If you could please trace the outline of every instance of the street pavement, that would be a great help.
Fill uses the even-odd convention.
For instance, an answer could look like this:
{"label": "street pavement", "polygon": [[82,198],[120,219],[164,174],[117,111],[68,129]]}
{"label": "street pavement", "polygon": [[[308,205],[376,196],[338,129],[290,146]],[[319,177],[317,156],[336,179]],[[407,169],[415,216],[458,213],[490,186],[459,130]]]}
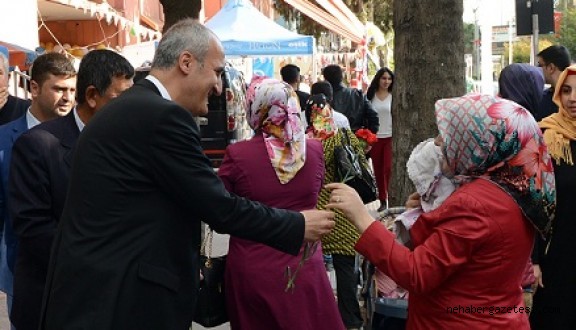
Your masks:
{"label": "street pavement", "polygon": [[0,292],[0,330],[8,330],[10,329],[10,325],[7,311],[6,307],[6,295],[2,292]]}

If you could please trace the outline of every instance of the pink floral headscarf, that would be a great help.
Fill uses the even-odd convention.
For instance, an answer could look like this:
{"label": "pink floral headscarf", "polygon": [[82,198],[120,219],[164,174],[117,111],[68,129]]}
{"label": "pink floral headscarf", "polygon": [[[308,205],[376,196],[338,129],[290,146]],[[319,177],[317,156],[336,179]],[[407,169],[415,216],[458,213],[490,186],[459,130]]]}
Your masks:
{"label": "pink floral headscarf", "polygon": [[248,101],[250,105],[248,118],[249,124],[255,131],[262,131],[268,155],[279,179],[282,184],[288,183],[304,165],[306,152],[305,134],[301,120],[298,98],[291,86],[279,80],[265,78],[252,81],[249,90],[254,90],[253,97],[251,94]]}
{"label": "pink floral headscarf", "polygon": [[455,175],[454,180],[458,184],[477,178],[483,178],[494,182],[513,197],[525,215],[543,237],[549,232],[555,211],[556,199],[555,182],[551,158],[544,143],[542,133],[533,117],[526,109],[511,101],[487,95],[468,95],[461,97],[440,100],[436,102],[436,117],[439,131],[444,143],[444,153],[449,167]]}

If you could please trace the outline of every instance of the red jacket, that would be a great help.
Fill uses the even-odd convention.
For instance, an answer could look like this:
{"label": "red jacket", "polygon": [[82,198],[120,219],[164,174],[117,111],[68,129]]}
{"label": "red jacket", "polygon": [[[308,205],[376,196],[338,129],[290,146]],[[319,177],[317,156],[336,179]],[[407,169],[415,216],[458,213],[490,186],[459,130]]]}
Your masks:
{"label": "red jacket", "polygon": [[356,249],[401,286],[409,291],[408,329],[530,329],[522,296],[521,281],[533,244],[534,230],[512,198],[495,184],[481,178],[459,188],[437,209],[421,216],[411,230],[411,236],[416,248],[412,251],[394,241],[394,237],[381,223],[374,223],[365,231],[356,245]]}

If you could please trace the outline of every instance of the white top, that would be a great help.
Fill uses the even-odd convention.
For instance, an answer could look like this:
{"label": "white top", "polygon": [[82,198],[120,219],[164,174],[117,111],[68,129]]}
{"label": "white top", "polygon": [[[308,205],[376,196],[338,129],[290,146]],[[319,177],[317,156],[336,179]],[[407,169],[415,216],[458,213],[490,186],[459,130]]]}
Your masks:
{"label": "white top", "polygon": [[350,126],[348,118],[343,114],[334,110],[333,109],[332,114],[334,122],[338,128],[343,128],[350,129]]}
{"label": "white top", "polygon": [[379,120],[379,129],[377,133],[377,138],[388,138],[392,136],[392,125],[391,108],[392,96],[390,93],[384,100],[380,100],[376,94],[371,101],[372,106],[378,114]]}

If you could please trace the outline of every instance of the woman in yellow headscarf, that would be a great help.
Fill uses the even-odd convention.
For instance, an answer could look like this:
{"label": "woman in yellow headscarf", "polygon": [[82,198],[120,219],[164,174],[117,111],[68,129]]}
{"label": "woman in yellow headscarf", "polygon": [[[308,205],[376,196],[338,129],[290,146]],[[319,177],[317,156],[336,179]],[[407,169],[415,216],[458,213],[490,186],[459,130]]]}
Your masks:
{"label": "woman in yellow headscarf", "polygon": [[559,106],[559,112],[545,118],[540,122],[540,126],[544,131],[544,140],[552,157],[556,181],[557,195],[557,207],[551,237],[548,243],[541,242],[536,250],[534,263],[538,265],[541,271],[540,286],[535,293],[533,308],[530,317],[532,329],[576,329],[576,268],[576,259],[573,254],[576,249],[576,226],[575,215],[572,206],[576,189],[576,167],[573,162],[576,158],[576,66],[570,66],[564,70],[558,80],[553,98],[554,102]]}

